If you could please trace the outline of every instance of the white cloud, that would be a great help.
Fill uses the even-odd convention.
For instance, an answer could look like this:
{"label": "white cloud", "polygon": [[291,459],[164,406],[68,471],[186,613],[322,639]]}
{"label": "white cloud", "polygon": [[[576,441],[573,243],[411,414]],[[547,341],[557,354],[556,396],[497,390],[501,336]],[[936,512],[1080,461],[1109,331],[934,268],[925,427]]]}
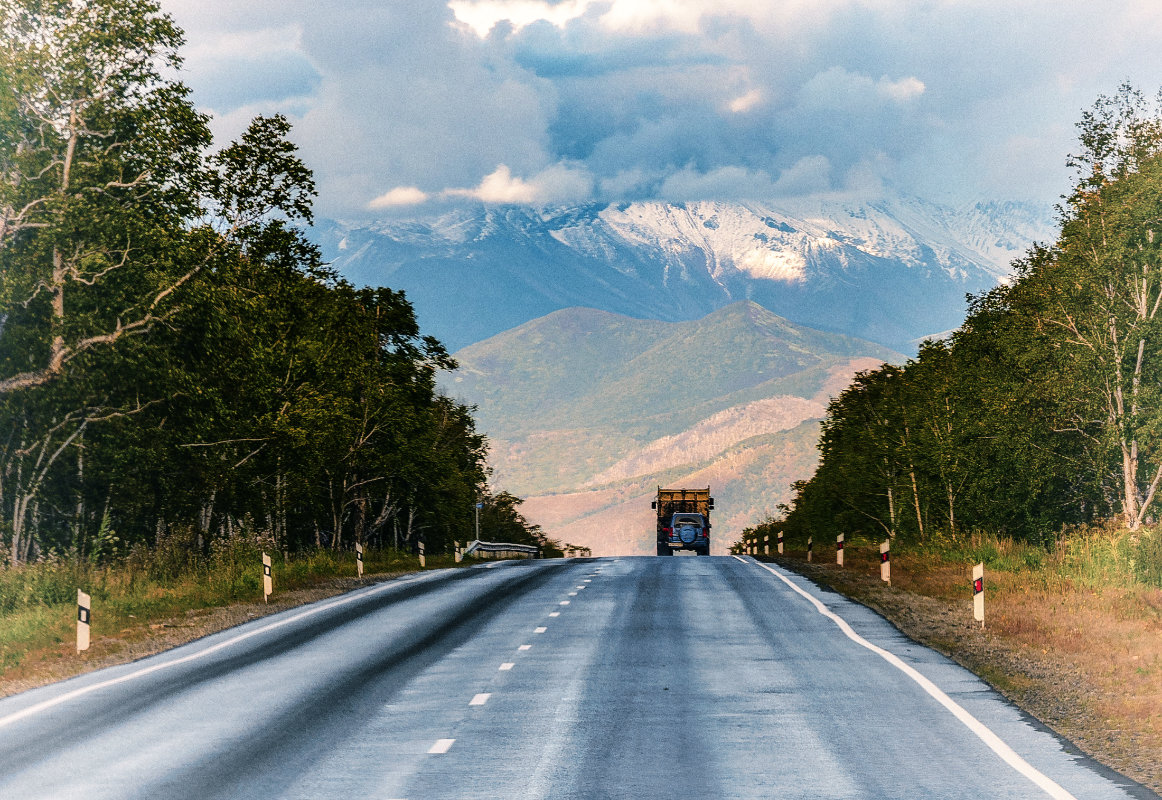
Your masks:
{"label": "white cloud", "polygon": [[785,196],[809,195],[828,191],[831,187],[831,178],[832,166],[828,158],[821,155],[802,157],[795,164],[781,172],[773,188],[775,194]]}
{"label": "white cloud", "polygon": [[893,82],[885,76],[876,83],[877,92],[898,102],[904,102],[923,94],[926,90],[925,84],[916,77],[907,77]]}
{"label": "white cloud", "polygon": [[429,195],[416,187],[406,186],[396,187],[368,202],[368,208],[377,209],[394,208],[421,204],[429,200]]}
{"label": "white cloud", "polygon": [[738,200],[767,198],[775,193],[775,185],[769,174],[762,170],[752,170],[737,166],[724,166],[703,173],[689,166],[670,175],[663,181],[658,193],[662,199],[675,202],[688,201],[726,199]]}
{"label": "white cloud", "polygon": [[743,113],[753,109],[763,101],[763,92],[759,89],[753,89],[748,92],[730,101],[728,107],[731,112],[738,113]]}
{"label": "white cloud", "polygon": [[466,25],[482,38],[487,37],[496,24],[503,21],[508,21],[516,32],[537,21],[547,21],[558,27],[563,27],[570,21],[584,14],[592,0],[568,0],[554,4],[539,0],[453,0],[447,4],[459,22]]}
{"label": "white cloud", "polygon": [[800,92],[800,101],[804,106],[825,109],[847,110],[855,108],[865,108],[876,105],[879,99],[897,103],[904,103],[925,93],[926,85],[914,75],[893,80],[885,75],[876,81],[867,75],[849,71],[837,65],[817,74],[805,83]]}
{"label": "white cloud", "polygon": [[573,202],[586,199],[592,194],[593,178],[584,170],[560,164],[547,168],[528,180],[513,176],[508,166],[501,164],[475,188],[452,188],[443,192],[445,196],[473,199],[492,204],[520,204],[527,205],[560,202]]}

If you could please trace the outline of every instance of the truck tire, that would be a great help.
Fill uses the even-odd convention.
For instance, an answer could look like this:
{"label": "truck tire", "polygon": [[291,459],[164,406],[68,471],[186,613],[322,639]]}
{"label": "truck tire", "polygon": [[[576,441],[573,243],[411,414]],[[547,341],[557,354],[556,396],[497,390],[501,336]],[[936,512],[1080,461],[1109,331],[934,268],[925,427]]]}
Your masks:
{"label": "truck tire", "polygon": [[669,546],[665,544],[659,543],[657,546],[657,556],[668,556],[673,554]]}
{"label": "truck tire", "polygon": [[697,555],[702,556],[709,556],[710,552],[709,546],[708,545],[698,549],[696,552]]}

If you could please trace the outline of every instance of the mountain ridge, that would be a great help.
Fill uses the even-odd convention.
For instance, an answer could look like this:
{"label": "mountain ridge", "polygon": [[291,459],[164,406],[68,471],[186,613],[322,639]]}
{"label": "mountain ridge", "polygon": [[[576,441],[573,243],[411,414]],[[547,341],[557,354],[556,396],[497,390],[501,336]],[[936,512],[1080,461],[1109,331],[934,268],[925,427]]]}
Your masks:
{"label": "mountain ridge", "polygon": [[352,282],[389,285],[408,293],[423,327],[454,351],[559,309],[586,306],[640,319],[691,320],[746,298],[796,323],[874,341],[899,350],[911,349],[913,340],[958,326],[964,315],[966,294],[988,289],[1007,276],[1009,263],[1035,240],[1050,238],[1053,225],[1049,209],[1027,203],[980,203],[955,209],[903,196],[887,196],[865,201],[852,198],[806,198],[761,202],[628,203],[540,209],[512,206],[455,208],[418,217],[365,224],[321,221],[312,232],[328,260]]}
{"label": "mountain ridge", "polygon": [[455,353],[460,369],[441,377],[446,392],[477,407],[478,428],[490,438],[494,485],[526,498],[525,515],[555,537],[605,553],[651,553],[648,496],[659,482],[710,482],[720,500],[716,526],[723,538],[735,527],[751,524],[786,498],[791,481],[807,477],[814,462],[818,425],[830,397],[846,386],[855,372],[903,357],[882,346],[793,324],[753,302],[740,301],[692,322],[641,320],[587,308],[559,310]]}

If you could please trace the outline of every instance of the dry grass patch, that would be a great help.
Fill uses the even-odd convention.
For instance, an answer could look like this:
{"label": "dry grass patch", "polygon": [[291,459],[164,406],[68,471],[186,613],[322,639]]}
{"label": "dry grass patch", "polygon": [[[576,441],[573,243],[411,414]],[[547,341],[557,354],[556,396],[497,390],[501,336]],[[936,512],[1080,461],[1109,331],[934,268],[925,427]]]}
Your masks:
{"label": "dry grass patch", "polygon": [[[92,670],[133,661],[265,615],[330,597],[371,583],[390,579],[417,570],[415,558],[391,551],[368,551],[365,562],[368,572],[362,581],[356,580],[353,554],[324,552],[287,560],[275,559],[275,592],[269,604],[262,602],[260,563],[256,554],[243,551],[240,558],[191,565],[172,576],[159,575],[151,564],[122,564],[106,567],[60,562],[0,568],[0,696],[10,695]],[[76,614],[75,593],[79,586],[93,595],[92,645],[87,652],[75,652]],[[452,557],[429,556],[428,568],[454,566]]]}

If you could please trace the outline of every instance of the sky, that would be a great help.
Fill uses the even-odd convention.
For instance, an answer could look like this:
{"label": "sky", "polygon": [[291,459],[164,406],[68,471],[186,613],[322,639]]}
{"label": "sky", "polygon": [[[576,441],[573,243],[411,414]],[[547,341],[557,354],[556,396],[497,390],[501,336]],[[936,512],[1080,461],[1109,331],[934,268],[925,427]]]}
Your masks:
{"label": "sky", "polygon": [[319,183],[318,214],[346,219],[418,216],[459,203],[557,205],[638,201],[766,200],[800,196],[902,192],[953,205],[981,200],[1055,201],[1069,189],[1071,175],[1065,164],[1082,112],[1127,80],[1152,95],[1162,87],[1162,2],[1153,0],[482,0],[160,0],[186,33],[184,78],[222,143],[236,137],[255,114],[285,113],[294,125],[293,137]]}

